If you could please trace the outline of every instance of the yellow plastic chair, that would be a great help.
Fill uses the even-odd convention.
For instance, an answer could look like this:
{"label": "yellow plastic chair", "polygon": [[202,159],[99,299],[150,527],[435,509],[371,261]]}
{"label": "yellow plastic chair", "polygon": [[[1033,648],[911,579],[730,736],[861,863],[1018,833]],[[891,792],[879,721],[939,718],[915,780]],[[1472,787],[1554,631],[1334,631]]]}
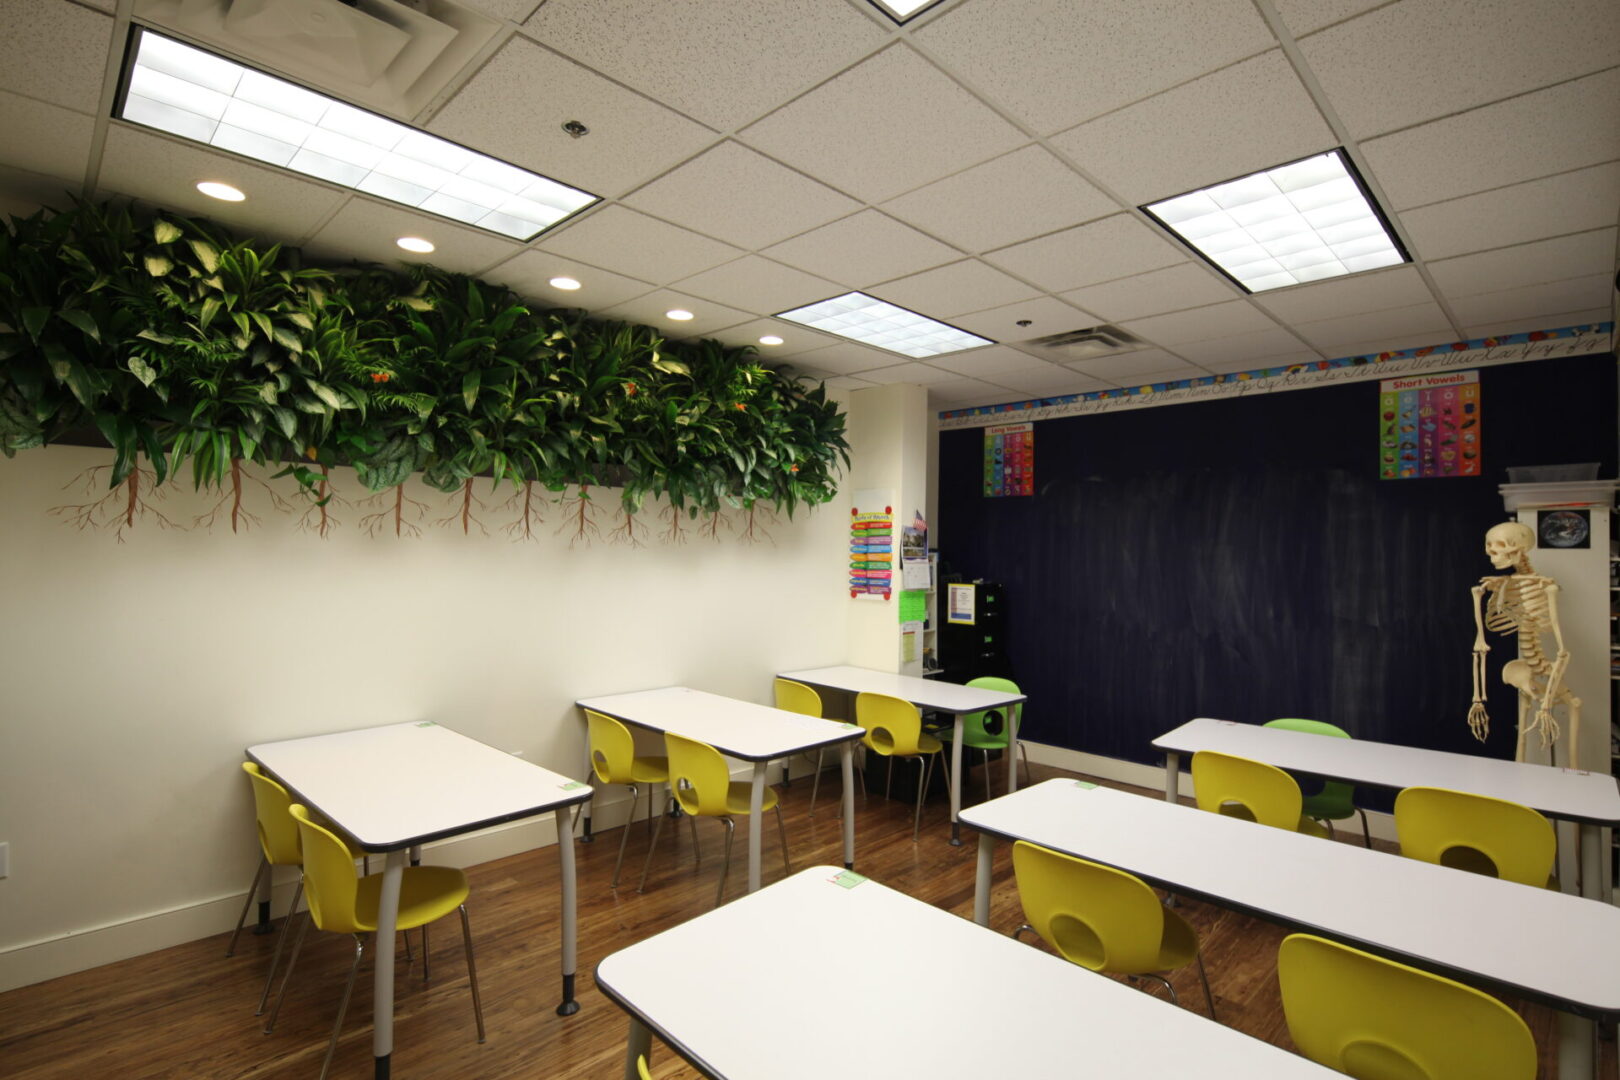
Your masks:
{"label": "yellow plastic chair", "polygon": [[625,824],[610,888],[617,889],[627,841],[642,786],[647,787],[648,823],[651,829],[653,815],[652,806],[654,785],[668,781],[668,759],[662,756],[636,756],[633,735],[625,725],[615,718],[586,708],[592,766],[598,780],[603,784],[621,784],[629,787],[632,795],[630,813]]}
{"label": "yellow plastic chair", "polygon": [[[774,703],[776,708],[818,718],[824,718],[823,705],[819,694],[814,688],[796,681],[778,677],[774,681]],[[814,816],[824,761],[825,747],[817,751],[816,766],[808,815]]]}
{"label": "yellow plastic chair", "polygon": [[[1354,786],[1340,781],[1324,780],[1320,791],[1303,795],[1302,814],[1325,825],[1331,838],[1334,832],[1332,821],[1347,819],[1359,813],[1364,833],[1364,846],[1371,848],[1370,833],[1366,812],[1354,804]],[[1279,718],[1268,722],[1263,726],[1345,739],[1351,738],[1350,734],[1342,728],[1326,722],[1303,718]]]}
{"label": "yellow plastic chair", "polygon": [[1305,1057],[1360,1080],[1534,1080],[1537,1074],[1537,1046],[1524,1020],[1500,1001],[1466,985],[1312,935],[1294,933],[1279,947],[1278,968],[1285,1017],[1292,1040]]}
{"label": "yellow plastic chair", "polygon": [[[293,804],[285,787],[264,774],[255,762],[243,762],[241,767],[250,780],[255,802],[256,825],[261,851],[261,857],[237,923],[227,945],[226,956],[232,955],[246,917],[256,898],[262,876],[273,866],[302,866],[303,858],[297,826],[287,809]],[[286,938],[286,932],[298,911],[304,881],[300,878],[278,938],[255,1015],[263,1013]]]}
{"label": "yellow plastic chair", "polygon": [[[1011,713],[1020,706],[1001,707],[962,715],[964,749],[979,749],[983,757],[983,771],[987,801],[992,797],[989,755],[991,750],[1008,748],[1011,738]],[[970,679],[965,686],[1018,694],[1022,690],[1011,680],[992,675]],[[954,738],[954,721],[931,732],[943,742],[948,743]],[[1026,745],[1021,740],[1018,745],[1023,760],[1024,782],[1028,785],[1030,777]]]}
{"label": "yellow plastic chair", "polygon": [[[665,738],[669,762],[671,789],[680,808],[694,819],[701,816],[718,817],[726,826],[726,838],[722,868],[716,896],[716,907],[721,905],[735,833],[734,816],[750,814],[751,784],[731,781],[728,766],[719,751],[705,743],[667,732]],[[767,786],[762,793],[761,810],[775,810],[781,844],[785,872],[791,875],[786,834],[777,793]],[[644,890],[662,819],[655,824],[653,840],[644,865],[638,892]]]}
{"label": "yellow plastic chair", "polygon": [[1298,783],[1287,773],[1271,765],[1245,758],[1212,751],[1198,751],[1193,756],[1191,767],[1198,809],[1324,838],[1328,836],[1327,829],[1302,814],[1303,799]]}
{"label": "yellow plastic chair", "polygon": [[[375,933],[383,873],[357,876],[348,848],[336,834],[316,823],[302,804],[293,804],[289,809],[298,826],[303,850],[310,919],[302,923],[273,1009],[264,1030],[267,1034],[273,1029],[310,921],[323,931],[354,935],[355,953],[320,1075],[325,1080],[333,1057],[368,935]],[[422,927],[423,978],[429,978],[428,924],[457,910],[460,914],[479,1044],[486,1040],[466,901],[469,891],[468,880],[461,870],[447,867],[413,866],[403,869],[396,926],[401,931]]]}
{"label": "yellow plastic chair", "polygon": [[1014,938],[1031,929],[1068,961],[1093,971],[1161,981],[1179,1006],[1179,999],[1173,986],[1161,973],[1196,962],[1212,1020],[1216,1016],[1195,930],[1173,910],[1168,910],[1145,882],[1126,872],[1019,840],[1012,850],[1015,878],[1026,923],[1013,932]]}
{"label": "yellow plastic chair", "polygon": [[647,1058],[645,1055],[638,1055],[637,1066],[639,1080],[651,1080],[651,1075],[649,1069]]}
{"label": "yellow plastic chair", "polygon": [[[909,758],[919,767],[916,806],[914,817],[914,841],[920,836],[920,814],[936,758],[944,746],[935,736],[922,731],[920,712],[914,704],[906,700],[878,693],[862,692],[856,697],[856,721],[865,731],[861,741],[868,750],[890,759],[885,790],[886,799],[892,786],[893,763],[896,758]],[[947,788],[951,780],[946,772]]]}
{"label": "yellow plastic chair", "polygon": [[1395,800],[1394,817],[1402,856],[1539,887],[1548,886],[1556,855],[1556,839],[1552,824],[1534,809],[1512,801],[1435,787],[1413,787],[1402,790]]}

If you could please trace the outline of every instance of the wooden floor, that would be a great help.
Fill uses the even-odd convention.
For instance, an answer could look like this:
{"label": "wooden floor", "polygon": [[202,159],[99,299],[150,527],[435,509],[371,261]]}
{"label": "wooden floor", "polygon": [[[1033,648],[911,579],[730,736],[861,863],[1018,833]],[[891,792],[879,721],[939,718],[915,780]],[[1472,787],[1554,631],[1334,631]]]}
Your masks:
{"label": "wooden floor", "polygon": [[[645,895],[633,889],[647,842],[641,825],[630,837],[625,882],[617,894],[608,887],[621,833],[614,829],[579,847],[579,1011],[559,1019],[558,861],[551,847],[472,868],[471,912],[489,1040],[478,1046],[456,920],[442,921],[432,936],[432,982],[422,984],[419,950],[414,964],[399,962],[393,1075],[401,1080],[598,1077],[621,1076],[626,1016],[593,988],[594,967],[606,954],[709,909],[718,877],[723,829],[716,821],[698,821],[703,865],[693,861],[691,833],[683,824],[673,850],[665,827]],[[315,1080],[352,952],[350,938],[311,932],[275,1033],[266,1037],[252,1013],[276,938],[244,935],[235,957],[224,957],[225,934],[0,995],[0,1074],[10,1078],[252,1078],[266,1080]],[[948,810],[942,796],[925,807],[922,842],[912,842],[910,807],[876,797],[857,803],[857,870],[904,892],[971,919],[976,846],[970,833],[961,848],[948,845]],[[1274,963],[1282,928],[1209,905],[1186,901],[1181,910],[1199,931],[1221,1023],[1291,1050],[1280,1009]],[[841,832],[832,785],[810,818],[808,779],[797,779],[782,793],[794,868],[841,862]],[[332,1076],[371,1077],[371,986],[369,961],[357,985]],[[1021,922],[1007,845],[998,845],[991,926],[1005,933]],[[1542,1047],[1542,1077],[1553,1077],[1554,1015],[1547,1008],[1516,1004]],[[699,1074],[655,1041],[652,1060],[656,1077],[691,1077]],[[774,827],[765,834],[763,864],[766,884],[782,876]],[[1184,1001],[1202,1011],[1202,997],[1190,968],[1172,978]],[[739,838],[727,896],[739,896],[746,883],[745,847]],[[971,1032],[971,1002],[938,1001],[941,1019],[960,1014]],[[854,976],[902,980],[905,973],[861,969]],[[1604,1042],[1605,1075],[1613,1075],[1615,1044]],[[1036,766],[1034,780],[1068,773]],[[806,1031],[806,1046],[836,1033]],[[983,791],[976,771],[971,793]]]}

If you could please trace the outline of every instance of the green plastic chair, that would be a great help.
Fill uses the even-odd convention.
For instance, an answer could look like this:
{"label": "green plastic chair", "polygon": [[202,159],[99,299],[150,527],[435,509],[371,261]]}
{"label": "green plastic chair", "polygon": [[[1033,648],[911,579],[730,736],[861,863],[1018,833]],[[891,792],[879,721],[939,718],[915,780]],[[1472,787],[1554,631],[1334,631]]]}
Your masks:
{"label": "green plastic chair", "polygon": [[[963,715],[963,747],[982,751],[987,800],[992,796],[989,764],[989,751],[994,750],[1005,750],[1009,743],[1008,712],[1017,705]],[[1019,694],[1022,690],[1009,679],[988,676],[976,678],[968,682],[966,686]],[[934,729],[932,734],[948,745],[954,737],[954,724]],[[1021,741],[1018,746],[1022,756],[1025,785],[1031,782],[1026,749]]]}
{"label": "green plastic chair", "polygon": [[[1302,814],[1325,825],[1331,837],[1333,832],[1332,821],[1347,819],[1359,813],[1363,826],[1365,847],[1371,848],[1370,833],[1365,812],[1354,804],[1354,786],[1329,779],[1318,793],[1303,795]],[[1330,723],[1302,718],[1280,718],[1269,722],[1263,726],[1347,739],[1351,738],[1348,732]]]}

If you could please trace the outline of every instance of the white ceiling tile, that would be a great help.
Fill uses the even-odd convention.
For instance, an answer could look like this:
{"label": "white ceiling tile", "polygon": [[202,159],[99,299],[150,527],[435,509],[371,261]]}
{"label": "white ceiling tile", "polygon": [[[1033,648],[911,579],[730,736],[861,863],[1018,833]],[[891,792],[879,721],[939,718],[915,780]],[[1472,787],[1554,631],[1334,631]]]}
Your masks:
{"label": "white ceiling tile", "polygon": [[1064,293],[1062,298],[1113,322],[1208,305],[1237,298],[1238,290],[1200,263],[1189,262]]}
{"label": "white ceiling tile", "polygon": [[1184,311],[1153,316],[1121,323],[1122,329],[1160,345],[1173,347],[1182,344],[1266,330],[1275,326],[1274,322],[1246,300],[1232,300],[1226,302]]}
{"label": "white ceiling tile", "polygon": [[60,179],[0,165],[0,214],[18,217],[26,217],[43,208],[59,210],[72,204]]}
{"label": "white ceiling tile", "polygon": [[912,273],[959,258],[958,252],[884,215],[870,209],[767,248],[764,254],[815,274],[859,288]]}
{"label": "white ceiling tile", "polygon": [[1053,364],[1013,348],[998,345],[932,358],[932,365],[964,376],[995,381],[1000,375],[1023,371],[1049,371]]}
{"label": "white ceiling tile", "polygon": [[625,198],[626,205],[747,249],[757,249],[859,210],[860,204],[826,186],[729,140],[707,151]]}
{"label": "white ceiling tile", "polygon": [[837,375],[825,379],[826,386],[832,389],[843,390],[854,390],[876,387],[877,383],[862,378],[846,375]]}
{"label": "white ceiling tile", "polygon": [[1213,359],[1201,362],[1201,366],[1215,374],[1228,374],[1246,371],[1289,367],[1295,365],[1308,365],[1317,363],[1323,358],[1316,353],[1309,351],[1295,351],[1286,353],[1259,357],[1236,354],[1224,359]]}
{"label": "white ceiling tile", "polygon": [[684,291],[757,314],[770,315],[842,294],[846,290],[839,285],[756,255],[748,255],[678,282],[678,287]]}
{"label": "white ceiling tile", "polygon": [[[1522,0],[1404,0],[1302,39],[1299,46],[1338,115],[1355,138],[1363,139],[1482,105],[1620,63],[1620,5],[1611,0],[1561,0],[1557,4],[1527,3]],[[1460,62],[1437,61],[1437,43],[1443,43],[1444,53]],[[1485,57],[1501,58],[1503,62],[1470,62]]]}
{"label": "white ceiling tile", "polygon": [[915,33],[919,43],[974,86],[1044,133],[1060,130],[1275,46],[1275,38],[1249,0],[1200,0],[1195,5],[1176,0],[1092,0],[1056,4],[1048,0],[1003,0],[999,3],[962,3]]}
{"label": "white ceiling tile", "polygon": [[1331,24],[1354,16],[1387,2],[1387,0],[1274,0],[1274,5],[1292,34],[1298,37]]}
{"label": "white ceiling tile", "polygon": [[1158,349],[1146,349],[1115,356],[1106,356],[1071,362],[1064,365],[1074,370],[1100,378],[1118,381],[1140,380],[1148,375],[1163,376],[1146,381],[1162,381],[1169,378],[1181,378],[1202,373],[1200,369]]}
{"label": "white ceiling tile", "polygon": [[[1091,327],[1101,321],[1091,314],[1051,297],[1040,297],[1032,300],[956,317],[953,324],[972,333],[997,341],[1021,341],[1042,336]],[[1028,320],[1029,326],[1016,325]]]}
{"label": "white ceiling tile", "polygon": [[936,319],[945,319],[970,311],[977,311],[991,305],[1001,305],[1033,298],[1039,294],[1037,290],[977,260],[968,259],[885,283],[870,290],[871,294],[889,302]]}
{"label": "white ceiling tile", "polygon": [[885,203],[883,208],[898,217],[967,250],[980,252],[1117,212],[1121,208],[1115,199],[1093,186],[1044,148],[1033,144],[938,181]]}
{"label": "white ceiling tile", "polygon": [[718,129],[739,127],[850,63],[888,36],[880,25],[845,4],[807,4],[800,0],[754,0],[741,4],[719,4],[706,0],[550,0],[529,20],[524,32],[611,77]]}
{"label": "white ceiling tile", "polygon": [[1610,227],[1593,231],[1431,262],[1428,266],[1438,289],[1449,299],[1583,276],[1615,269],[1616,228]]}
{"label": "white ceiling tile", "polygon": [[1297,324],[1293,329],[1309,343],[1328,357],[1358,354],[1352,346],[1371,339],[1386,340],[1393,339],[1406,340],[1427,339],[1452,335],[1454,330],[1441,308],[1433,300],[1411,306],[1343,316]]}
{"label": "white ceiling tile", "polygon": [[1596,309],[1612,303],[1614,273],[1610,271],[1602,274],[1502,292],[1477,294],[1452,301],[1451,308],[1463,325],[1504,322],[1552,315],[1558,313]]}
{"label": "white ceiling tile", "polygon": [[85,113],[98,113],[114,22],[109,16],[58,0],[4,0],[4,32],[0,34],[0,88]]}
{"label": "white ceiling tile", "polygon": [[[1253,367],[1271,365],[1271,357],[1299,354],[1307,350],[1299,338],[1281,327],[1274,327],[1269,329],[1180,345],[1173,351],[1188,362],[1217,371],[1216,365],[1238,363]],[[1240,370],[1243,368],[1228,368],[1225,370]]]}
{"label": "white ceiling tile", "polygon": [[1581,311],[1577,311],[1483,323],[1465,327],[1465,337],[1472,339],[1558,329],[1613,321],[1614,316],[1612,308],[1601,307]]}
{"label": "white ceiling tile", "polygon": [[[596,313],[603,318],[641,324],[655,328],[668,338],[681,339],[706,337],[718,330],[751,321],[753,317],[748,313],[664,288]],[[683,309],[691,312],[695,318],[685,321],[670,319],[665,312],[673,309]]]}
{"label": "white ceiling tile", "polygon": [[1009,373],[992,380],[997,384],[1034,396],[1055,396],[1113,388],[1113,383],[1051,364],[1046,371],[1022,371]]}
{"label": "white ceiling tile", "polygon": [[1511,186],[1403,212],[1398,216],[1418,255],[1431,260],[1597,228],[1613,223],[1620,203],[1620,162],[1609,163]]}
{"label": "white ceiling tile", "polygon": [[[653,290],[654,285],[620,275],[545,251],[527,250],[483,275],[489,281],[506,285],[519,294],[545,307],[576,308],[599,311]],[[554,277],[568,277],[581,282],[578,290],[562,290],[548,284]]]}
{"label": "white ceiling tile", "polygon": [[[475,149],[604,197],[616,196],[688,157],[715,140],[710,130],[520,37],[513,37],[429,122],[429,130]],[[562,124],[572,119],[587,124],[590,134],[576,139],[562,130]]]}
{"label": "white ceiling tile", "polygon": [[679,280],[743,254],[731,246],[615,205],[601,208],[551,234],[543,236],[538,245],[541,249],[641,280],[664,284]]}
{"label": "white ceiling tile", "polygon": [[924,386],[932,384],[955,381],[959,376],[952,372],[942,370],[925,363],[913,361],[861,373],[861,377],[880,384],[903,383]]}
{"label": "white ceiling tile", "polygon": [[1395,211],[1433,203],[1620,158],[1620,125],[1614,122],[1614,102],[1620,99],[1620,67],[1365,142],[1360,148]]}
{"label": "white ceiling tile", "polygon": [[542,0],[459,0],[464,4],[495,17],[521,23],[530,16]]}
{"label": "white ceiling tile", "polygon": [[1056,135],[1049,142],[1103,184],[1137,206],[1332,149],[1336,141],[1313,100],[1280,50],[1273,50]]}
{"label": "white ceiling tile", "polygon": [[968,378],[930,384],[928,390],[930,407],[937,409],[961,408],[1002,403],[1008,400],[1010,392],[1005,388]]}
{"label": "white ceiling tile", "polygon": [[910,362],[910,358],[850,342],[841,342],[830,346],[796,353],[786,358],[788,362],[838,374],[865,372]]}
{"label": "white ceiling tile", "polygon": [[[421,214],[413,210],[354,196],[304,245],[309,253],[323,259],[372,261],[385,264],[402,263],[429,264],[461,273],[477,274],[522,248],[517,242]],[[427,254],[415,254],[397,247],[396,240],[403,236],[423,237],[435,244],[436,250]]]}
{"label": "white ceiling tile", "polygon": [[1186,261],[1186,256],[1142,222],[1128,214],[1120,214],[986,254],[986,260],[1051,292],[1069,290]]}
{"label": "white ceiling tile", "polygon": [[[756,347],[761,362],[772,364],[783,362],[796,363],[798,354],[839,343],[838,339],[817,333],[801,326],[781,320],[765,318],[757,319],[718,331],[711,335],[717,340],[734,347],[751,346]],[[782,339],[782,345],[768,346],[759,343],[759,337],[773,335]]]}
{"label": "white ceiling tile", "polygon": [[[219,222],[242,235],[295,244],[309,235],[333,210],[348,198],[348,194],[286,172],[253,164],[225,153],[171,139],[118,123],[109,124],[99,177],[99,195],[116,193]],[[227,182],[248,195],[243,202],[229,203],[209,198],[196,190],[195,183],[206,180]],[[400,234],[389,236],[389,245]]]}
{"label": "white ceiling tile", "polygon": [[1188,363],[1169,370],[1144,372],[1136,374],[1126,373],[1116,376],[1109,377],[1109,381],[1122,388],[1132,388],[1204,377],[1211,373],[1207,370]]}
{"label": "white ceiling tile", "polygon": [[763,151],[868,202],[882,201],[998,155],[1027,141],[1027,137],[908,47],[897,44],[870,58],[744,130],[740,137]]}
{"label": "white ceiling tile", "polygon": [[1406,307],[1434,300],[1417,269],[1409,265],[1389,269],[1345,276],[1258,294],[1253,301],[1288,323],[1300,323],[1384,309]]}
{"label": "white ceiling tile", "polygon": [[[89,158],[95,122],[91,117],[52,105],[0,91],[0,129],[5,135],[0,141],[0,163],[61,180],[60,188],[81,189]],[[58,195],[56,202],[66,207],[68,201]]]}

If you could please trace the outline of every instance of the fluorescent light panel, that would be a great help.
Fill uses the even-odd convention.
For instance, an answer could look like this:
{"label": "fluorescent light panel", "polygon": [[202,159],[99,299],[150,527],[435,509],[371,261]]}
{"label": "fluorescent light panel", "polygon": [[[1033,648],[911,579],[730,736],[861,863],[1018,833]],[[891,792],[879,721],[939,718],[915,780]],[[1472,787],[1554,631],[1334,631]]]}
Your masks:
{"label": "fluorescent light panel", "polygon": [[1339,149],[1141,207],[1251,294],[1402,263],[1408,260]]}
{"label": "fluorescent light panel", "polygon": [[859,292],[851,293],[782,313],[775,316],[821,331],[917,359],[976,348],[993,342]]}
{"label": "fluorescent light panel", "polygon": [[124,92],[115,114],[121,118],[526,242],[598,198],[593,195],[141,28]]}

